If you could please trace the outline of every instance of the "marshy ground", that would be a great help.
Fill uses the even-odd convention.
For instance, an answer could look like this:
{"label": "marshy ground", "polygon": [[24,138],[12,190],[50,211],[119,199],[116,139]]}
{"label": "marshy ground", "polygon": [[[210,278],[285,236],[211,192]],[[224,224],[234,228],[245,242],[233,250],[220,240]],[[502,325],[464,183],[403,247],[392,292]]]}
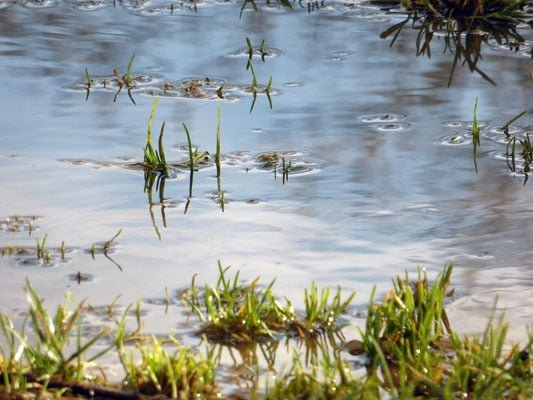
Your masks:
{"label": "marshy ground", "polygon": [[[346,2],[0,1],[1,137],[0,265],[1,361],[0,397],[69,396],[112,398],[378,398],[531,398],[531,333],[533,288],[530,163],[533,158],[531,102],[531,5],[526,2],[455,3],[433,1],[396,4]],[[72,299],[61,306],[68,291]]]}

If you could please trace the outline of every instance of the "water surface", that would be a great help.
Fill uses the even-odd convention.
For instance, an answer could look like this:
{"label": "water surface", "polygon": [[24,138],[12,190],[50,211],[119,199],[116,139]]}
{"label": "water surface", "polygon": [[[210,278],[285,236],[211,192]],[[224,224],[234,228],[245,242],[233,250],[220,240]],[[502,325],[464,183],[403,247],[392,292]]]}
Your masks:
{"label": "water surface", "polygon": [[[510,340],[522,340],[533,318],[532,201],[531,183],[523,187],[523,177],[513,177],[496,155],[506,147],[492,138],[483,138],[478,157],[479,173],[474,172],[471,146],[447,140],[469,129],[475,97],[479,98],[478,118],[486,122],[486,134],[532,104],[528,54],[485,46],[480,68],[498,83],[496,87],[464,68],[456,70],[451,88],[447,87],[453,57],[443,53],[443,40],[434,39],[432,58],[415,57],[416,32],[405,30],[390,49],[390,40],[379,40],[379,33],[402,18],[368,6],[333,4],[317,12],[265,7],[259,14],[247,9],[239,19],[239,4],[220,2],[199,3],[197,12],[177,3],[147,2],[59,2],[1,3],[0,38],[1,178],[0,216],[36,215],[32,233],[0,231],[0,244],[32,245],[46,234],[48,246],[66,245],[73,248],[66,261],[47,266],[27,265],[12,257],[1,257],[0,305],[8,313],[25,307],[22,287],[27,276],[50,305],[61,300],[66,289],[94,304],[106,304],[122,293],[121,303],[164,295],[165,286],[173,292],[187,286],[196,272],[200,281],[213,281],[218,274],[217,259],[241,272],[245,279],[261,276],[264,282],[278,276],[277,291],[303,305],[303,290],[313,281],[357,291],[355,303],[364,306],[374,284],[380,294],[389,289],[391,277],[422,264],[434,276],[446,262],[455,261],[456,299],[449,307],[460,332],[481,332],[496,297],[512,326]],[[163,226],[159,198],[154,188],[152,212],[162,240],[155,234],[142,172],[124,166],[129,162],[142,160],[147,121],[153,100],[150,91],[133,92],[135,106],[124,91],[114,103],[114,91],[93,89],[89,95],[75,86],[85,79],[85,67],[94,77],[113,75],[113,67],[124,73],[131,55],[137,54],[132,73],[168,82],[210,77],[231,85],[250,85],[252,78],[242,53],[247,35],[257,47],[262,41],[275,50],[263,63],[257,55],[253,60],[260,84],[273,77],[273,110],[261,94],[250,114],[251,95],[243,93],[231,101],[162,96],[154,122],[154,132],[166,120],[167,159],[185,160],[183,122],[188,125],[197,148],[214,153],[217,105],[221,105],[223,162],[221,186],[226,198],[224,213],[219,206],[214,166],[195,173],[192,202],[184,215],[189,179],[185,169],[166,182],[164,205],[167,227]],[[306,167],[283,184],[282,176],[262,167],[256,156],[264,152],[281,152]],[[148,306],[151,331],[175,329],[183,336],[191,332],[178,327],[183,310],[177,304],[167,317],[159,306]],[[124,272],[98,254],[94,260],[85,252],[93,243],[109,239],[122,227],[113,256]],[[532,131],[533,121],[530,113],[515,123],[523,132]],[[70,278],[80,271],[95,279],[79,284]],[[530,29],[520,32],[531,41]]]}

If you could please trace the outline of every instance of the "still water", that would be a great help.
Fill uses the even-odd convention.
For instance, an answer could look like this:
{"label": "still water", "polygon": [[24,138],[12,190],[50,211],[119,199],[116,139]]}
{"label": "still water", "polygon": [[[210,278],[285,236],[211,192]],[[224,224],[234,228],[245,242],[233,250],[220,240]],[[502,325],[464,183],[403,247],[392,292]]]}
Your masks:
{"label": "still water", "polygon": [[[448,308],[457,330],[468,334],[482,331],[496,299],[511,325],[510,341],[522,340],[533,319],[533,205],[532,182],[523,186],[523,176],[512,176],[500,154],[506,151],[498,127],[523,110],[530,112],[512,125],[522,136],[532,129],[531,28],[518,30],[529,41],[517,52],[486,43],[478,66],[497,86],[459,65],[447,87],[454,56],[444,52],[444,39],[433,38],[431,58],[416,55],[416,31],[405,28],[390,47],[391,38],[380,39],[379,34],[405,17],[371,5],[332,3],[310,13],[305,5],[288,10],[276,5],[263,5],[260,13],[247,8],[239,18],[240,3],[207,0],[198,4],[195,12],[190,3],[149,1],[0,1],[1,219],[0,245],[33,246],[47,235],[46,247],[59,247],[63,241],[68,250],[63,261],[58,256],[47,265],[18,257],[0,257],[0,303],[2,311],[15,314],[25,308],[23,288],[26,276],[50,305],[61,301],[67,289],[94,305],[110,303],[118,294],[123,305],[138,298],[157,299],[186,287],[195,273],[199,282],[213,282],[218,273],[217,260],[239,271],[246,280],[260,276],[264,284],[277,276],[276,291],[303,305],[303,291],[312,281],[356,291],[355,308],[364,307],[374,284],[383,295],[394,276],[424,265],[433,277],[446,262],[455,261],[455,297]],[[214,155],[217,124],[217,105],[221,105],[222,177],[225,205],[222,213],[213,164],[195,173],[192,200],[184,214],[190,187],[187,169],[180,169],[166,182],[162,205],[155,185],[150,208],[142,172],[128,166],[142,160],[148,119],[155,95],[161,96],[154,120],[154,136],[166,120],[165,144],[169,161],[186,161],[184,123],[189,127],[194,145]],[[184,309],[176,304],[166,316],[161,306],[147,304],[147,329],[156,333],[172,331],[190,338],[180,324]],[[265,86],[272,75],[272,110],[265,95],[260,94],[250,114],[252,74],[247,68],[246,37],[256,46],[265,40],[266,58],[252,58],[259,83]],[[125,89],[113,103],[116,90],[103,82],[113,79],[113,69],[124,75],[131,55],[136,55],[131,74],[139,80],[130,100]],[[483,129],[475,174],[468,132],[476,96]],[[110,239],[122,227],[111,257],[123,268],[123,272],[101,254],[89,255],[92,244]],[[285,183],[280,168],[264,162],[263,152],[277,152],[294,168]],[[204,82],[202,98],[184,94],[194,78]],[[21,225],[5,222],[12,215],[39,217]],[[95,81],[87,99],[85,69]],[[221,84],[227,92],[223,100],[215,94]],[[76,282],[78,273],[88,276],[88,282]]]}

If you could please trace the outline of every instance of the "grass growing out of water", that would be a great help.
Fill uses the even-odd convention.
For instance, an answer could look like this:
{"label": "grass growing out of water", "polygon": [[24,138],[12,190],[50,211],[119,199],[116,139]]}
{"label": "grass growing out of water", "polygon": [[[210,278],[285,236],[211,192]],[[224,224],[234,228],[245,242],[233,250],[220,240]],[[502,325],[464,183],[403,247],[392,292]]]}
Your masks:
{"label": "grass growing out of water", "polygon": [[[30,390],[46,390],[49,384],[56,385],[57,381],[83,381],[96,372],[93,362],[112,348],[108,346],[96,354],[87,356],[89,350],[105,333],[104,329],[92,337],[84,340],[81,331],[81,322],[84,306],[83,302],[77,304],[72,311],[69,307],[68,295],[64,304],[58,306],[53,316],[46,310],[42,301],[30,283],[26,281],[25,291],[29,307],[28,314],[20,331],[15,329],[12,321],[5,314],[0,314],[0,327],[4,338],[3,343],[7,343],[6,348],[0,343],[0,381],[4,385],[0,388],[0,392],[13,393]],[[27,335],[27,325],[31,325],[31,340]],[[74,349],[69,350],[72,346],[72,337],[75,337]]]}
{"label": "grass growing out of water", "polygon": [[365,332],[361,333],[365,350],[372,363],[372,369],[380,368],[384,383],[393,397],[410,398],[417,397],[451,399],[460,397],[480,399],[489,398],[512,398],[519,393],[532,393],[530,364],[521,361],[524,351],[529,355],[532,349],[533,335],[529,334],[529,343],[522,352],[516,345],[507,354],[502,350],[508,327],[500,322],[495,326],[490,322],[482,337],[460,337],[453,332],[444,309],[444,300],[449,295],[448,288],[453,267],[450,263],[431,285],[425,272],[418,271],[418,280],[411,282],[407,274],[404,279],[398,278],[382,303],[377,305],[370,301]]}
{"label": "grass growing out of water", "polygon": [[46,247],[46,243],[48,235],[46,233],[42,241],[38,238],[36,238],[36,252],[37,258],[38,260],[43,259],[45,264],[45,265],[49,263],[50,259],[50,254]]}
{"label": "grass growing out of water", "polygon": [[133,104],[137,104],[136,103],[132,96],[131,91],[135,86],[134,79],[132,73],[132,69],[135,58],[135,54],[133,54],[129,61],[126,72],[122,77],[118,72],[116,68],[113,69],[113,72],[117,81],[119,88],[113,100],[115,103],[123,88],[126,87],[128,95]]}
{"label": "grass growing out of water", "polygon": [[[461,337],[452,330],[444,309],[444,299],[451,294],[449,287],[453,266],[448,264],[432,283],[421,269],[413,282],[408,274],[393,281],[393,288],[378,305],[371,296],[366,326],[360,348],[367,354],[367,371],[364,377],[355,376],[337,345],[331,346],[321,334],[300,342],[313,347],[314,355],[304,364],[302,355],[296,354],[287,373],[279,375],[273,384],[269,383],[264,391],[251,393],[249,399],[422,399],[527,399],[533,397],[532,370],[533,333],[529,332],[529,342],[522,348],[515,346],[505,351],[507,327],[501,320],[490,322],[482,336]],[[133,315],[137,322],[137,329],[129,332],[125,326],[131,305],[116,322],[114,343],[97,350],[94,345],[109,331],[105,328],[92,337],[84,338],[81,332],[81,320],[86,309],[82,301],[70,309],[66,301],[51,314],[28,281],[25,288],[30,309],[21,329],[15,329],[12,321],[4,313],[0,315],[0,398],[17,398],[75,395],[82,398],[135,399],[147,397],[154,398],[202,399],[223,398],[216,377],[219,356],[213,346],[203,354],[183,346],[173,337],[163,340],[144,335],[139,301]],[[257,365],[257,343],[268,359],[270,368],[275,372],[275,353],[278,349],[277,340],[265,341],[262,337],[295,332],[294,323],[299,321],[303,329],[328,331],[332,322],[352,299],[340,300],[340,288],[332,298],[329,290],[319,291],[315,284],[305,294],[305,314],[297,315],[288,300],[284,306],[277,304],[272,291],[274,281],[266,287],[259,287],[257,279],[249,284],[241,284],[238,271],[233,277],[227,277],[227,268],[220,267],[220,275],[215,287],[206,286],[202,294],[196,287],[194,279],[185,299],[191,310],[205,321],[200,330],[213,339],[223,337],[227,343],[243,350],[243,362]],[[115,350],[126,374],[122,385],[110,385],[101,374],[95,381],[96,360],[110,350]],[[126,343],[137,343],[130,351],[126,351]]]}
{"label": "grass growing out of water", "polygon": [[302,317],[296,313],[292,304],[287,298],[283,305],[275,296],[273,290],[275,280],[271,282],[265,287],[259,286],[259,277],[248,284],[244,284],[239,281],[239,271],[232,278],[227,276],[228,268],[223,268],[219,262],[219,278],[215,286],[205,285],[203,292],[199,291],[193,278],[190,290],[184,294],[183,299],[191,312],[196,315],[203,325],[199,333],[204,334],[210,339],[216,342],[234,343],[255,341],[268,338],[272,339],[277,335],[282,334],[290,336],[305,337],[317,335],[324,332],[337,332],[341,329],[337,324],[341,314],[353,299],[353,292],[347,299],[341,300],[342,292],[340,287],[334,296],[330,298],[330,289],[318,290],[315,284],[305,294],[305,312]]}
{"label": "grass growing out of water", "polygon": [[166,160],[163,143],[163,137],[165,125],[165,122],[162,123],[158,143],[158,147],[156,150],[152,143],[152,128],[153,120],[159,101],[158,96],[153,103],[148,121],[146,143],[144,150],[144,166],[151,171],[157,171],[166,173],[167,169],[167,165]]}
{"label": "grass growing out of water", "polygon": [[[152,337],[149,344],[137,344],[136,349],[140,360],[136,361],[132,353],[125,359],[124,366],[126,375],[125,386],[132,388],[144,395],[163,395],[173,399],[190,399],[194,398],[215,399],[222,397],[216,382],[215,373],[217,361],[213,358],[213,354],[209,352],[204,356],[189,348],[179,344],[175,338],[170,337],[167,344],[162,340]],[[169,344],[177,349],[173,351],[169,351]]]}
{"label": "grass growing out of water", "polygon": [[[253,63],[253,58],[254,50],[250,39],[246,36],[246,41],[248,49],[248,58],[246,66],[246,70],[250,69],[252,76],[252,82],[249,88],[253,96],[253,100],[250,109],[250,113],[253,111],[259,90],[259,86]],[[271,96],[272,76],[270,76],[269,81],[267,85],[264,90],[268,100],[271,110],[273,106]],[[263,40],[260,47],[261,51],[261,58],[264,63],[265,61],[264,44],[264,40]]]}

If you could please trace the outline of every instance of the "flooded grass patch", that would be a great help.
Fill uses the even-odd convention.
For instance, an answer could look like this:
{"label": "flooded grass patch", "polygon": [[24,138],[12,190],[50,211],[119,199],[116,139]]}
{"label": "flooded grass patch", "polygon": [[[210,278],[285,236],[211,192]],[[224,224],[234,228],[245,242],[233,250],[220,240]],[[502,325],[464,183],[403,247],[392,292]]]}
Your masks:
{"label": "flooded grass patch", "polygon": [[225,276],[228,270],[219,263],[220,276],[215,286],[206,285],[201,292],[196,286],[194,277],[190,290],[183,294],[183,299],[190,310],[203,325],[199,333],[207,336],[210,340],[223,343],[234,343],[255,341],[268,338],[272,339],[281,334],[300,337],[312,336],[321,332],[337,332],[341,329],[336,325],[340,315],[354,297],[352,293],[346,300],[341,300],[341,292],[340,287],[335,295],[330,298],[330,290],[326,289],[320,293],[314,283],[309,292],[305,291],[305,314],[300,318],[287,298],[284,302],[277,300],[273,292],[274,280],[266,287],[258,286],[259,278],[248,284],[239,283],[239,272],[232,277]]}
{"label": "flooded grass patch", "polygon": [[[0,314],[0,395],[19,396],[73,395],[83,398],[94,396],[109,398],[243,398],[276,399],[317,398],[339,399],[354,398],[427,398],[450,399],[460,397],[506,399],[528,398],[531,394],[533,336],[529,332],[529,342],[523,347],[506,345],[507,326],[500,320],[491,321],[482,335],[461,337],[455,333],[446,315],[445,301],[451,295],[450,280],[454,265],[447,265],[433,282],[420,267],[414,281],[408,274],[395,280],[393,287],[379,304],[372,293],[366,316],[366,327],[360,329],[361,340],[345,341],[342,335],[332,336],[337,330],[340,315],[352,300],[353,294],[342,300],[340,287],[334,295],[327,289],[319,291],[314,283],[304,294],[305,312],[296,313],[286,298],[284,304],[277,301],[272,291],[274,282],[261,288],[257,279],[248,284],[240,282],[239,273],[229,277],[227,268],[218,267],[220,274],[216,285],[198,289],[194,277],[190,288],[180,294],[190,310],[201,321],[200,331],[217,344],[206,346],[204,351],[184,346],[172,335],[151,335],[143,332],[141,302],[124,308],[115,303],[100,309],[112,325],[91,327],[81,323],[86,313],[94,313],[96,309],[80,302],[71,306],[68,299],[51,314],[30,283],[25,283],[29,309],[22,328],[17,328],[6,314]],[[221,388],[221,354],[228,349],[235,364],[248,368],[252,384],[247,394],[238,389],[228,392],[229,381]],[[105,354],[114,354],[123,368],[124,377],[120,383],[108,381],[98,362]],[[295,352],[287,372],[277,373],[276,354],[281,351]],[[358,365],[366,368],[363,375],[354,371],[354,360],[347,358],[346,350],[358,357],[364,354]],[[280,333],[296,344],[292,350],[280,345]],[[261,373],[257,366],[263,356],[269,369]],[[266,385],[258,384],[258,378],[267,375]]]}
{"label": "flooded grass patch", "polygon": [[[66,245],[65,240],[58,246],[49,246],[48,237],[47,233],[42,237],[35,237],[35,245],[9,244],[5,246],[0,246],[0,257],[8,257],[15,261],[17,266],[26,267],[45,267],[50,268],[69,263],[71,261],[68,255],[73,253],[80,249]],[[115,251],[117,247],[116,240],[123,230],[121,228],[111,239],[104,241],[94,243],[89,247],[82,251],[86,254],[89,254],[93,260],[100,254],[115,265],[122,272],[122,268],[111,256]],[[77,273],[68,275],[69,280],[77,281],[78,283],[92,281],[94,277],[90,274],[86,274],[79,271]]]}
{"label": "flooded grass patch", "polygon": [[215,101],[231,103],[251,95],[253,98],[250,113],[253,109],[258,95],[263,95],[267,97],[270,108],[272,108],[272,101],[271,96],[278,95],[280,91],[272,88],[272,76],[266,85],[258,83],[252,59],[258,51],[259,57],[264,63],[269,58],[282,53],[266,47],[263,40],[260,46],[253,47],[249,38],[245,38],[248,46],[245,54],[248,58],[246,65],[246,70],[250,70],[252,75],[252,84],[235,84],[226,82],[223,78],[209,76],[187,77],[177,81],[168,81],[158,75],[140,74],[134,74],[132,70],[135,59],[135,54],[131,57],[125,73],[121,75],[115,67],[112,75],[94,76],[93,78],[86,67],[84,72],[85,78],[66,86],[65,89],[75,91],[82,91],[86,93],[86,102],[93,91],[114,92],[113,102],[117,101],[123,89],[127,91],[128,96],[132,103],[136,104],[133,94],[137,94],[151,97],[172,98],[187,100]]}
{"label": "flooded grass patch", "polygon": [[34,215],[11,215],[0,220],[0,232],[2,232],[14,234],[23,232],[23,233],[27,232],[30,237],[33,232],[40,230],[39,226],[34,223],[38,221],[43,217]]}

